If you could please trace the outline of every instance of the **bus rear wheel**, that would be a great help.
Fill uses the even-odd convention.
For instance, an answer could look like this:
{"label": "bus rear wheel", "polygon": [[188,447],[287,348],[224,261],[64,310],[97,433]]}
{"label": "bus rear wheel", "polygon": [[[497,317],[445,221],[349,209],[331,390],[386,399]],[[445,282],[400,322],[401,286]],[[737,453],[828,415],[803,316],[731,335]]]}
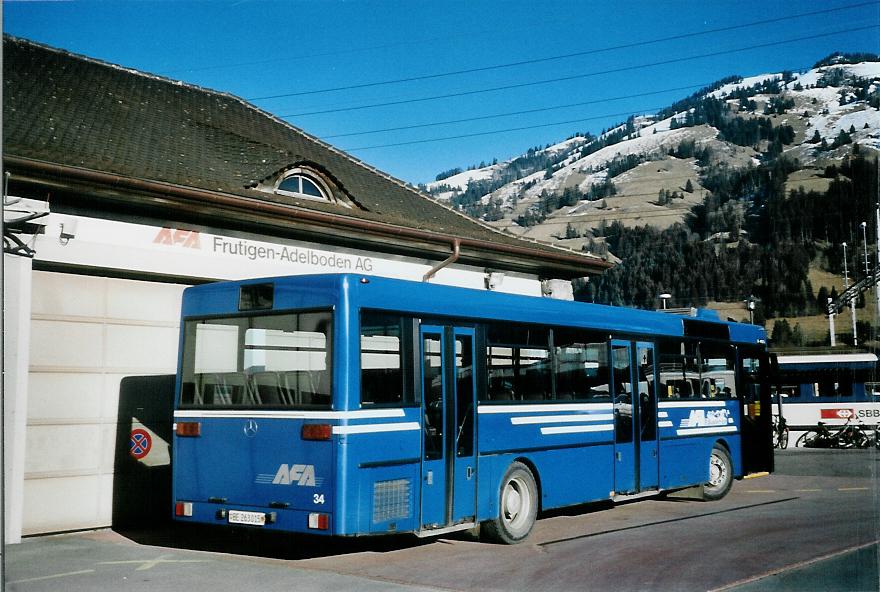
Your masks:
{"label": "bus rear wheel", "polygon": [[733,480],[733,468],[729,453],[724,448],[719,445],[715,445],[709,459],[709,480],[703,485],[703,499],[709,501],[719,500],[726,496],[732,486]]}
{"label": "bus rear wheel", "polygon": [[499,497],[499,512],[496,518],[483,524],[484,531],[489,539],[503,544],[516,544],[528,537],[534,525],[536,519],[538,506],[538,492],[535,480],[530,470],[523,463],[515,462],[510,465],[502,480]]}

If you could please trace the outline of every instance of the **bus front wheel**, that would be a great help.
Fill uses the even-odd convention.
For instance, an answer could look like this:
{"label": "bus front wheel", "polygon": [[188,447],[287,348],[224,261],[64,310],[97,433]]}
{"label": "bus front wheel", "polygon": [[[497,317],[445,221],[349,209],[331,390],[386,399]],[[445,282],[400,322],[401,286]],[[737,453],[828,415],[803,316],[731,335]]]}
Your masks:
{"label": "bus front wheel", "polygon": [[515,462],[510,465],[501,482],[499,502],[499,513],[495,519],[484,523],[485,532],[490,539],[505,544],[513,544],[518,543],[527,538],[533,527],[536,519],[538,506],[538,492],[536,482],[529,468],[520,462]]}
{"label": "bus front wheel", "polygon": [[719,500],[725,496],[729,491],[732,485],[733,479],[733,468],[730,456],[726,449],[719,445],[715,445],[709,459],[709,480],[703,485],[703,496],[704,500],[711,501]]}

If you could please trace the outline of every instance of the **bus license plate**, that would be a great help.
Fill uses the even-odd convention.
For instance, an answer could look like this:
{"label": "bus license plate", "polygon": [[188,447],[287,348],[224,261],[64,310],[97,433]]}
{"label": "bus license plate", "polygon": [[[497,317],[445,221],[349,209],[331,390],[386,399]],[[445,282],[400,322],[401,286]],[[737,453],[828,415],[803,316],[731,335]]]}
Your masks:
{"label": "bus license plate", "polygon": [[240,524],[260,526],[264,526],[266,522],[266,517],[265,513],[241,511],[234,510],[229,510],[228,515],[228,522],[232,524]]}

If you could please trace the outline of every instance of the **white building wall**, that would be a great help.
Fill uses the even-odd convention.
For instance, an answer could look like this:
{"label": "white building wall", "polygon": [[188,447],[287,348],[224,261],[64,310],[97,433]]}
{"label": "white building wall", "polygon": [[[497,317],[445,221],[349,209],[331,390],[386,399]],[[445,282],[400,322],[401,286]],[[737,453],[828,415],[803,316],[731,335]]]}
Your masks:
{"label": "white building wall", "polygon": [[3,385],[4,421],[4,474],[3,525],[7,544],[21,541],[24,494],[23,481],[25,466],[26,425],[28,392],[28,359],[30,332],[31,272],[31,260],[28,258],[3,254],[3,319],[4,345],[3,349],[4,367]]}

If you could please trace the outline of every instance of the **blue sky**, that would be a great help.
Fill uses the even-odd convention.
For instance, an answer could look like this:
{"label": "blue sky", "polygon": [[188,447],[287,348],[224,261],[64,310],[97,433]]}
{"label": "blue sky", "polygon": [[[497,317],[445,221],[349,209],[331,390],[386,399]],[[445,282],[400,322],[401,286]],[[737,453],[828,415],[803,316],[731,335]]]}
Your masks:
{"label": "blue sky", "polygon": [[[625,114],[649,112],[686,96],[704,84],[732,74],[746,76],[785,69],[804,70],[832,51],[880,53],[880,3],[849,1],[752,1],[536,2],[343,0],[299,1],[238,0],[234,1],[7,1],[3,3],[3,32],[129,67],[240,96],[392,175],[413,183],[431,181],[442,170],[517,156],[533,146],[557,142],[577,132],[598,132],[625,119]],[[583,55],[514,66],[392,84],[314,92],[574,54]],[[549,108],[576,103],[590,104],[451,124],[349,136],[345,134]],[[706,34],[700,33],[772,19],[779,21]],[[527,83],[519,88],[481,92],[488,89]],[[780,41],[786,42],[753,50],[744,48]],[[482,134],[453,140],[427,141],[470,134]],[[797,18],[793,16],[823,10],[830,12]],[[359,108],[389,101],[399,105]],[[409,101],[471,92],[450,98]]]}

